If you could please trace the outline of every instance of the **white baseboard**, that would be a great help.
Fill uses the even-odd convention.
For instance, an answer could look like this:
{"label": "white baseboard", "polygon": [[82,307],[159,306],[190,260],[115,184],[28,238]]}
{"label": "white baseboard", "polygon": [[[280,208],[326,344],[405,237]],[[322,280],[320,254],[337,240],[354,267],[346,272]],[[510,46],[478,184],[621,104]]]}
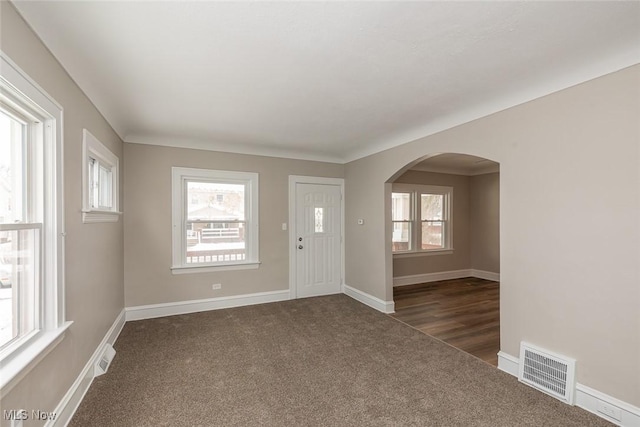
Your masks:
{"label": "white baseboard", "polygon": [[498,281],[500,280],[500,274],[476,269],[464,269],[460,270],[448,271],[442,272],[428,273],[416,275],[401,276],[393,278],[393,286],[395,287],[446,280],[457,279],[468,277],[474,277],[487,280]]}
{"label": "white baseboard", "polygon": [[[640,408],[637,407],[584,385],[576,383],[575,405],[604,419],[617,425],[625,427],[640,427]],[[503,371],[517,377],[518,375],[519,359],[501,351],[498,354],[498,368]],[[608,416],[598,410],[603,405],[616,408],[620,411],[620,419],[618,420]]]}
{"label": "white baseboard", "polygon": [[56,416],[55,420],[49,420],[44,427],[66,427],[71,420],[89,388],[94,378],[94,367],[101,355],[104,347],[107,343],[113,345],[117,339],[125,323],[125,310],[123,309],[117,317],[112,325],[84,367],[80,374],[55,409],[54,412]]}
{"label": "white baseboard", "polygon": [[500,273],[491,272],[482,270],[472,269],[471,270],[471,277],[479,278],[487,280],[495,281],[499,282],[500,280]]}
{"label": "white baseboard", "polygon": [[342,285],[343,293],[358,301],[379,311],[383,313],[391,314],[395,312],[394,303],[393,301],[385,301],[373,296],[369,294],[344,284]]}
{"label": "white baseboard", "polygon": [[243,306],[282,301],[290,299],[290,291],[288,290],[257,293],[208,299],[194,300],[130,307],[125,308],[127,321],[148,319],[176,315]]}

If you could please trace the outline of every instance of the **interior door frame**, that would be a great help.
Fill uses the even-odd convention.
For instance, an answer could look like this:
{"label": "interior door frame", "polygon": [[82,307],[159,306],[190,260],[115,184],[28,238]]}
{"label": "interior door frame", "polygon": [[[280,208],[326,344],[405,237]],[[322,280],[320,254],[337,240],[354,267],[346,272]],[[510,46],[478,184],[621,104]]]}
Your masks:
{"label": "interior door frame", "polygon": [[330,185],[339,186],[341,194],[340,211],[341,232],[340,259],[341,265],[340,274],[341,290],[344,291],[345,265],[345,209],[344,178],[332,178],[294,175],[289,175],[289,217],[288,221],[289,239],[289,285],[290,299],[297,299],[296,266],[296,226],[297,222],[296,211],[296,205],[297,201],[296,192],[296,184],[307,184]]}

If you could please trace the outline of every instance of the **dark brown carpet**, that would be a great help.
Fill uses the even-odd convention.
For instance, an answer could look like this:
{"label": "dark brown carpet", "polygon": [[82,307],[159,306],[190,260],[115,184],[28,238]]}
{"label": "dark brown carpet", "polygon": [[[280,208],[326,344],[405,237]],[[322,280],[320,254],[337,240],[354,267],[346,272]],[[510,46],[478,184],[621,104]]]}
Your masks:
{"label": "dark brown carpet", "polygon": [[116,345],[117,354],[107,374],[96,378],[70,425],[75,426],[375,426],[605,426],[607,422],[578,408],[569,406],[519,383],[516,379],[479,360],[342,295],[336,295],[126,323]]}

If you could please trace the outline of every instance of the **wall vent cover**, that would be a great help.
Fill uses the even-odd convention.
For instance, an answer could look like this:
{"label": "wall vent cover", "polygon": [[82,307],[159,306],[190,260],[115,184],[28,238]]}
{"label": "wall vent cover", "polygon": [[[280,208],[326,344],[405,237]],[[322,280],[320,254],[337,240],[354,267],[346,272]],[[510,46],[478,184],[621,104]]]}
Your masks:
{"label": "wall vent cover", "polygon": [[104,347],[103,351],[95,366],[94,371],[94,377],[102,375],[106,373],[116,352],[114,348],[110,344],[106,343]]}
{"label": "wall vent cover", "polygon": [[566,403],[573,405],[574,401],[575,375],[575,360],[570,358],[564,357],[536,347],[528,343],[522,342],[520,352],[519,375],[518,377],[520,381],[548,394]]}

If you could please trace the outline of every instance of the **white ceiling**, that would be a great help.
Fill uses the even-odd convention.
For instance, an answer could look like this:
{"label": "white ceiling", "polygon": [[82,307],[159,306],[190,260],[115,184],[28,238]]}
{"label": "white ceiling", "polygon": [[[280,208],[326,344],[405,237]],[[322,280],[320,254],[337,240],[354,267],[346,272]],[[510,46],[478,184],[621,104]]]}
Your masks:
{"label": "white ceiling", "polygon": [[117,132],[125,141],[344,162],[374,153],[640,62],[640,2],[220,2],[16,1],[16,7]]}

